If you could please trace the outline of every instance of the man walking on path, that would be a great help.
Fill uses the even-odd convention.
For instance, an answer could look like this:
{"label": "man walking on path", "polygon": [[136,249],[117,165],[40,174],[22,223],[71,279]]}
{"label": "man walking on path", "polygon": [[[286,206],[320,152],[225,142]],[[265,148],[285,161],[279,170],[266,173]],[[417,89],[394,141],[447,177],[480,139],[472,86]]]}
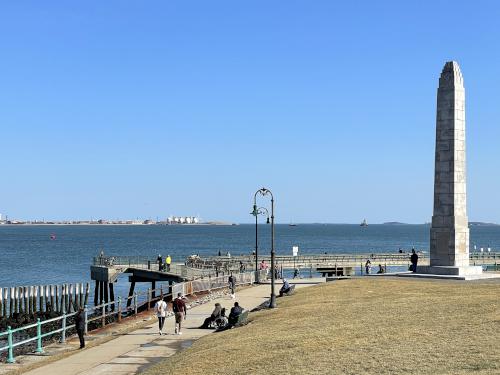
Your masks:
{"label": "man walking on path", "polygon": [[231,274],[228,279],[229,287],[231,295],[231,298],[234,299],[235,297],[235,278],[232,273]]}
{"label": "man walking on path", "polygon": [[178,335],[182,335],[181,329],[182,321],[186,319],[186,306],[182,298],[182,294],[180,293],[179,292],[177,297],[173,302],[173,310],[175,314],[175,334]]}
{"label": "man walking on path", "polygon": [[416,273],[418,260],[418,255],[416,253],[414,248],[413,247],[411,256],[410,258],[412,266],[412,270],[415,274]]}
{"label": "man walking on path", "polygon": [[162,330],[164,325],[167,309],[167,304],[163,299],[163,292],[160,297],[160,300],[156,302],[155,306],[155,310],[158,318],[159,328],[159,334],[162,335]]}
{"label": "man walking on path", "polygon": [[85,315],[84,308],[80,307],[75,317],[75,326],[80,342],[80,349],[86,348],[85,347],[84,333],[85,331]]}

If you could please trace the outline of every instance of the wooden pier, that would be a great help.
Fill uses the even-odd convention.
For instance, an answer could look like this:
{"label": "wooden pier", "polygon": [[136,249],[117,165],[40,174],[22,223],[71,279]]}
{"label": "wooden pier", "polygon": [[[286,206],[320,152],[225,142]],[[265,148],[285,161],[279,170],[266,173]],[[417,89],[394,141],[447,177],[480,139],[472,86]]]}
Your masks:
{"label": "wooden pier", "polygon": [[[161,268],[157,259],[145,257],[133,256],[99,256],[94,258],[91,267],[91,279],[95,282],[94,305],[106,303],[114,300],[114,284],[121,274],[129,274],[130,289],[129,290],[129,297],[134,294],[136,283],[151,283],[151,289],[156,291],[156,282],[168,282],[169,288],[164,293],[171,294],[173,284],[200,279],[207,277],[213,277],[222,276],[234,270],[228,266],[220,268],[216,266],[206,267],[199,267],[172,263],[169,268],[163,263]],[[130,297],[127,301],[127,307],[132,303]]]}
{"label": "wooden pier", "polygon": [[[288,269],[299,268],[311,268],[315,270],[319,268],[327,266],[350,267],[362,267],[369,259],[373,268],[378,265],[387,266],[410,266],[410,253],[366,253],[364,254],[322,254],[300,255],[295,257],[290,255],[275,255],[275,262],[279,267]],[[214,266],[236,268],[242,264],[247,270],[255,268],[255,257],[252,255],[245,255],[241,256],[216,256],[194,259],[190,264],[191,267],[202,267],[209,268]],[[470,253],[470,265],[500,265],[500,253]],[[419,257],[419,265],[429,265],[429,257],[428,253],[418,253]],[[270,266],[270,255],[266,254],[262,255],[259,254],[258,261],[259,263],[264,260]]]}

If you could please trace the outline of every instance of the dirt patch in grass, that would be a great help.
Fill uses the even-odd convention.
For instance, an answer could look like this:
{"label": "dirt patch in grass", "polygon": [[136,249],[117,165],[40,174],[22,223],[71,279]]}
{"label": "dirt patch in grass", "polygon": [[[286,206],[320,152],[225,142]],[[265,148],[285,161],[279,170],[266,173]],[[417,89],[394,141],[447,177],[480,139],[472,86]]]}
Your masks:
{"label": "dirt patch in grass", "polygon": [[500,282],[458,282],[372,277],[330,283],[298,290],[293,296],[279,299],[277,309],[260,311],[250,315],[250,324],[240,328],[207,336],[195,342],[191,347],[165,360],[147,371],[148,375],[181,373],[192,374],[267,374],[272,373],[297,374],[500,374]]}

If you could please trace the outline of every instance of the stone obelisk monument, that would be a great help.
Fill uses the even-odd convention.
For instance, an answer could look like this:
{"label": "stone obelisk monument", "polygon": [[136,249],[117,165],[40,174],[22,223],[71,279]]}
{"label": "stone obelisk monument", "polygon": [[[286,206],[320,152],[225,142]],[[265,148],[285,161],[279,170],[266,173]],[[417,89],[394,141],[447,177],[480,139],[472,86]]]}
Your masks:
{"label": "stone obelisk monument", "polygon": [[435,164],[434,203],[432,222],[430,233],[430,266],[418,267],[418,272],[430,274],[468,276],[479,275],[482,271],[481,267],[469,266],[469,232],[466,205],[466,156],[465,133],[465,92],[463,82],[463,77],[457,61],[446,62],[441,74],[437,95],[436,137]]}

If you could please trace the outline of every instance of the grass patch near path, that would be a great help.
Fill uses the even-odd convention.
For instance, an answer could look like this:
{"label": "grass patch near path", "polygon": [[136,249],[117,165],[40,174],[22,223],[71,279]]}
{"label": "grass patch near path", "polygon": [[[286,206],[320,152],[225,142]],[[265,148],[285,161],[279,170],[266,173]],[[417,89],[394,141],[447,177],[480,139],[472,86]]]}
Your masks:
{"label": "grass patch near path", "polygon": [[359,374],[500,374],[500,282],[485,281],[470,282],[368,277],[328,283],[297,290],[293,296],[278,299],[278,309],[264,310],[250,314],[250,323],[243,327],[206,336],[195,342],[191,348],[182,351],[149,369],[146,373],[152,375],[181,373],[190,374]]}

